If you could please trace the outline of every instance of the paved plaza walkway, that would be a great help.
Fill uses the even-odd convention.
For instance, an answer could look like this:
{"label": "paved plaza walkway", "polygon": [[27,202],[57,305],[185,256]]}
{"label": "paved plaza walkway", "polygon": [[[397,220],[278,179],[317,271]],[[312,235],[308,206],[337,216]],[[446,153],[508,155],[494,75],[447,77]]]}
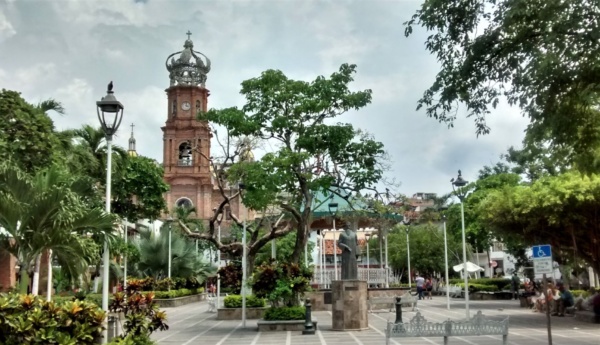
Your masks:
{"label": "paved plaza walkway", "polygon": [[[291,345],[385,345],[385,330],[387,319],[394,320],[396,314],[382,311],[369,314],[369,330],[356,332],[331,331],[331,314],[327,312],[316,312],[312,314],[318,319],[318,332],[314,335],[303,335],[299,332],[257,332],[256,320],[247,320],[245,330],[240,321],[217,321],[215,313],[209,313],[206,301],[175,308],[166,308],[170,330],[156,333],[153,337],[160,345],[260,345],[264,344]],[[520,345],[548,344],[545,314],[534,313],[528,309],[520,308],[518,301],[470,301],[471,315],[480,309],[488,318],[500,320],[510,315],[510,327],[509,344]],[[580,322],[571,317],[552,317],[552,325],[553,345],[600,345],[600,325]],[[420,311],[427,320],[433,322],[441,322],[448,319],[459,320],[465,318],[464,300],[451,300],[451,310],[446,310],[446,297],[434,297],[433,300],[420,301]],[[489,345],[502,344],[501,336],[483,336],[479,337],[450,337],[449,344]],[[443,338],[403,338],[390,342],[396,345],[443,344]],[[403,308],[403,321],[406,322],[416,314],[408,308]]]}

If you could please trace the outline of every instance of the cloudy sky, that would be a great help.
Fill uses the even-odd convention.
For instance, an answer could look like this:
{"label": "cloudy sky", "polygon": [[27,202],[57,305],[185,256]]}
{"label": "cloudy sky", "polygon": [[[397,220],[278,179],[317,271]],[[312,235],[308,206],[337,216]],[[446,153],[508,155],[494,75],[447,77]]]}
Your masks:
{"label": "cloudy sky", "polygon": [[310,81],[319,75],[329,75],[346,62],[359,65],[354,89],[373,89],[373,102],[362,111],[346,115],[343,120],[371,133],[384,144],[391,157],[392,169],[387,174],[401,182],[400,192],[410,195],[416,192],[447,193],[451,188],[449,181],[462,168],[465,179],[472,180],[483,165],[493,164],[509,146],[520,144],[527,121],[515,110],[503,105],[489,118],[492,134],[477,139],[473,122],[461,117],[451,129],[425,116],[424,111],[415,111],[417,100],[432,81],[438,69],[437,63],[424,48],[425,30],[419,30],[409,38],[404,38],[404,23],[420,5],[420,1],[405,0],[391,1],[364,0],[350,1],[273,0],[269,1],[96,0],[0,0],[0,87],[20,91],[32,104],[49,97],[63,102],[67,112],[64,116],[52,115],[58,129],[78,127],[85,123],[97,125],[95,104],[105,93],[107,82],[114,80],[116,97],[125,105],[125,118],[116,143],[126,147],[131,123],[135,123],[138,153],[162,161],[162,127],[167,117],[167,102],[164,90],[170,85],[164,63],[168,55],[181,49],[189,29],[193,34],[194,47],[208,56],[213,64],[206,83],[211,92],[209,107],[218,108],[244,104],[239,92],[240,81],[257,76],[266,69],[280,69],[291,78]]}

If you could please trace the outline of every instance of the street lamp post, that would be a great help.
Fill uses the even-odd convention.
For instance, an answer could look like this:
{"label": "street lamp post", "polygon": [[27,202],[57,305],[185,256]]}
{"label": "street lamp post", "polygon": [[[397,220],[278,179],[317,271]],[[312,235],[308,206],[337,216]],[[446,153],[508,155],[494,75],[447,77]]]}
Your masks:
{"label": "street lamp post", "polygon": [[[123,291],[126,291],[127,283],[127,253],[126,251],[123,260],[123,267],[124,265],[123,272]],[[124,240],[125,246],[127,246],[128,238],[128,222],[126,217],[124,220]]]}
{"label": "street lamp post", "polygon": [[445,279],[446,287],[447,305],[447,309],[450,310],[449,282],[449,278],[448,257],[447,237],[446,224],[446,215],[444,214],[442,215],[443,225],[444,240],[445,256]]}
{"label": "street lamp post", "polygon": [[[365,235],[367,251],[367,272],[369,272],[370,261],[369,246],[369,239],[371,236],[372,235],[368,233],[366,234]],[[369,273],[367,273],[367,277],[369,277]]]}
{"label": "street lamp post", "polygon": [[329,211],[332,216],[333,220],[333,243],[334,265],[334,280],[338,280],[337,251],[337,247],[336,226],[336,216],[338,207],[338,203],[334,202],[330,202],[328,206],[329,207]]}
{"label": "street lamp post", "polygon": [[385,272],[385,287],[388,288],[389,288],[389,270],[388,251],[388,235],[389,235],[386,230],[386,234],[384,238],[385,246],[385,269],[384,274]]}
{"label": "street lamp post", "polygon": [[[173,221],[172,217],[169,217],[168,222],[169,222],[168,229],[168,277],[170,280],[171,276],[172,258],[172,236],[172,221]],[[170,284],[169,286],[169,291],[170,289]]]}
{"label": "street lamp post", "polygon": [[[105,207],[107,213],[110,213],[111,193],[112,148],[112,141],[113,137],[121,123],[123,116],[124,106],[115,98],[113,90],[113,84],[112,81],[108,84],[107,95],[103,97],[100,101],[96,102],[98,119],[104,132],[107,146],[106,190]],[[110,259],[108,242],[105,238],[103,252],[103,278],[102,301],[102,309],[108,314],[109,269]],[[103,336],[102,343],[106,345],[108,337],[108,330],[106,326],[103,332]]]}
{"label": "street lamp post", "polygon": [[406,230],[405,228],[406,233],[407,243],[407,251],[408,271],[408,279],[409,291],[411,288],[411,274],[410,255],[410,248],[409,239],[410,225],[407,225]]}
{"label": "street lamp post", "polygon": [[468,272],[467,267],[466,242],[465,228],[464,213],[464,200],[466,195],[464,190],[462,188],[468,184],[468,182],[462,178],[461,170],[458,170],[458,178],[451,180],[452,186],[454,192],[461,201],[461,210],[462,232],[463,258],[463,269],[465,292],[465,298],[466,314],[467,320],[470,319],[469,306]]}

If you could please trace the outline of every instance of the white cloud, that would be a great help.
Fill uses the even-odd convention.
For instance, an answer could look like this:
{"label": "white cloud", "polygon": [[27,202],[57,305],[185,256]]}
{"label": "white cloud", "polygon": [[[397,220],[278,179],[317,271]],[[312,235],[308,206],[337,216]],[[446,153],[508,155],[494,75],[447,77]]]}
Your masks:
{"label": "white cloud", "polygon": [[401,191],[410,194],[417,191],[445,192],[450,187],[448,181],[460,167],[471,180],[483,165],[491,163],[511,145],[519,145],[526,122],[516,110],[503,105],[490,116],[491,135],[475,138],[473,121],[459,117],[453,130],[426,117],[424,111],[416,111],[416,102],[432,81],[438,68],[437,63],[425,50],[422,43],[427,33],[417,31],[409,40],[403,37],[403,24],[419,5],[419,1],[279,1],[174,1],[152,0],[146,2],[86,0],[82,1],[64,0],[60,1],[16,1],[0,5],[0,86],[19,91],[32,103],[48,98],[54,98],[64,103],[67,112],[65,116],[52,115],[58,128],[73,128],[85,123],[97,125],[95,102],[105,94],[106,84],[112,79],[115,84],[115,95],[125,105],[124,121],[115,141],[126,148],[131,122],[135,123],[138,152],[162,161],[162,133],[160,129],[166,119],[166,89],[170,83],[163,63],[169,54],[181,50],[187,31],[191,30],[195,48],[208,56],[213,62],[206,86],[212,91],[208,107],[219,108],[244,104],[239,91],[241,82],[271,68],[282,70],[289,78],[311,81],[318,75],[330,75],[346,62],[359,65],[352,90],[373,88],[373,103],[364,109],[346,115],[341,119],[369,132],[384,143],[390,154],[393,170],[389,173],[402,181]]}

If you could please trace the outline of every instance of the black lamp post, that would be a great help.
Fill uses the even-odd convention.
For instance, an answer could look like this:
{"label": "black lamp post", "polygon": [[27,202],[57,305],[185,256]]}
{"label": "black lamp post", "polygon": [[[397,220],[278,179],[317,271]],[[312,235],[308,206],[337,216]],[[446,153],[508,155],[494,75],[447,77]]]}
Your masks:
{"label": "black lamp post", "polygon": [[461,209],[462,231],[463,258],[463,269],[465,292],[465,296],[466,316],[468,321],[470,319],[469,306],[468,272],[467,266],[466,243],[465,227],[464,214],[464,200],[466,196],[466,192],[463,188],[469,183],[462,178],[461,170],[458,170],[458,175],[456,179],[453,178],[451,181],[453,190],[455,194],[461,202]]}
{"label": "black lamp post", "polygon": [[333,243],[334,265],[334,280],[338,280],[337,257],[337,246],[336,225],[336,216],[338,208],[338,203],[336,202],[330,202],[328,205],[329,211],[332,216],[333,220]]}
{"label": "black lamp post", "polygon": [[[124,106],[115,98],[113,90],[112,80],[108,85],[107,90],[107,95],[103,97],[100,101],[96,102],[97,108],[97,113],[100,124],[105,134],[107,146],[107,168],[105,208],[107,213],[110,213],[111,189],[112,152],[112,141],[113,137],[121,123],[123,116]],[[108,314],[109,269],[109,252],[108,243],[105,239],[103,255],[103,277],[102,300],[102,309]],[[102,344],[107,343],[108,335],[107,327],[103,332]]]}

